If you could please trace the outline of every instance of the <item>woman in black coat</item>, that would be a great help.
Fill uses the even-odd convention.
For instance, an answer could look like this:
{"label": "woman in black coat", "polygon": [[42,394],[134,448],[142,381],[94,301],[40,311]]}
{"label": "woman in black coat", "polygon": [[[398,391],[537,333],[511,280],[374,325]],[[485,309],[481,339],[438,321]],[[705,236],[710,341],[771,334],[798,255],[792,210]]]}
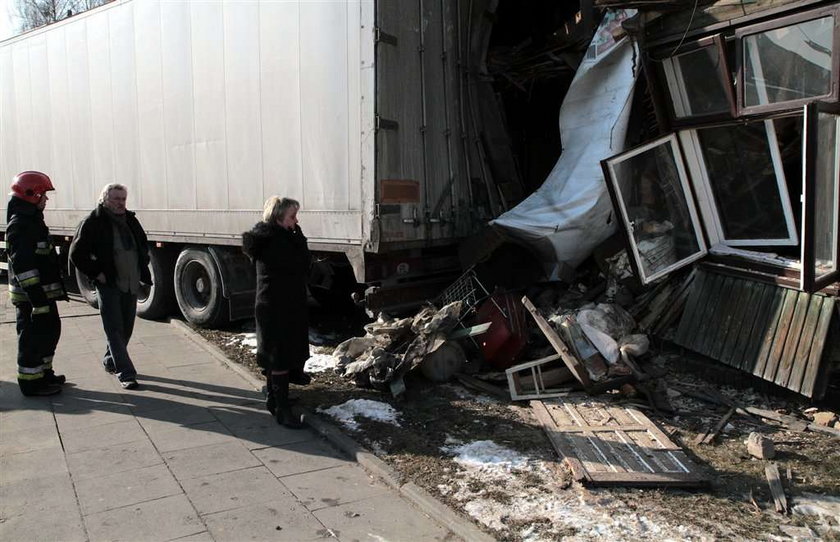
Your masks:
{"label": "woman in black coat", "polygon": [[301,205],[292,199],[273,196],[265,202],[262,222],[257,223],[252,230],[243,234],[243,250],[255,264],[257,287],[255,312],[257,343],[257,361],[266,376],[267,394],[266,406],[279,423],[292,428],[302,427],[300,419],[292,414],[289,402],[289,382],[305,386],[311,379],[302,370],[309,355],[307,291],[307,281],[311,260],[306,238],[298,225],[297,213]]}

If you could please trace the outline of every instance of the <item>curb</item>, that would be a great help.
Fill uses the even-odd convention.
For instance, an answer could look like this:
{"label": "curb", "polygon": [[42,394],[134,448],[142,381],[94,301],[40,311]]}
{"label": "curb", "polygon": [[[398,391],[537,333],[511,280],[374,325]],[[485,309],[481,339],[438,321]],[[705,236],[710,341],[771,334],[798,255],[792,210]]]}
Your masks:
{"label": "curb", "polygon": [[[362,466],[367,472],[398,492],[417,507],[466,541],[492,542],[496,539],[481,530],[471,522],[462,517],[429,493],[412,482],[403,482],[400,474],[386,463],[345,434],[336,426],[324,420],[311,411],[295,406],[295,410],[301,413],[306,424]],[[169,319],[169,324],[177,328],[193,342],[204,349],[216,359],[238,374],[257,390],[261,389],[263,382],[241,365],[229,359],[223,351],[199,335],[181,320]]]}

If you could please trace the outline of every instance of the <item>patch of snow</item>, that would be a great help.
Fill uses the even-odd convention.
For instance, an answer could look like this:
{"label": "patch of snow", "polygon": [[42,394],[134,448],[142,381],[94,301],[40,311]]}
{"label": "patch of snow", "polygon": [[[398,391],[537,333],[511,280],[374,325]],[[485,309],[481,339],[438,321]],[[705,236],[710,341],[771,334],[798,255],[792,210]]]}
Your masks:
{"label": "patch of snow", "polygon": [[453,455],[456,463],[483,471],[499,471],[508,472],[512,469],[526,467],[530,460],[521,454],[490,441],[484,440],[466,444],[445,446],[440,449],[444,452]]}
{"label": "patch of snow", "polygon": [[376,401],[365,399],[353,399],[342,404],[333,406],[327,409],[319,408],[317,410],[330,416],[340,422],[349,429],[354,430],[358,428],[358,424],[354,418],[361,417],[392,424],[399,427],[398,414],[396,410],[388,404]]}
{"label": "patch of snow", "polygon": [[332,355],[318,354],[314,354],[305,362],[304,371],[308,373],[316,373],[323,372],[327,370],[335,368],[337,360]]}

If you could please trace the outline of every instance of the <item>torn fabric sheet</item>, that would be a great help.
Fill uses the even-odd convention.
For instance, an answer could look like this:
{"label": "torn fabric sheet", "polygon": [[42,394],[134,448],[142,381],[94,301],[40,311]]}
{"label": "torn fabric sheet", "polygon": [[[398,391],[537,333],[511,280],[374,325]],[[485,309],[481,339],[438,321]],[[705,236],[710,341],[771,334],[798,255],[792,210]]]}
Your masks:
{"label": "torn fabric sheet", "polygon": [[574,269],[603,241],[615,231],[615,219],[612,215],[612,206],[599,161],[623,151],[634,86],[639,69],[635,45],[627,37],[615,43],[611,34],[623,20],[635,14],[635,10],[619,10],[607,14],[592,41],[561,106],[559,120],[563,151],[555,166],[542,186],[518,205],[489,223],[511,238],[534,249],[550,270],[558,266]]}

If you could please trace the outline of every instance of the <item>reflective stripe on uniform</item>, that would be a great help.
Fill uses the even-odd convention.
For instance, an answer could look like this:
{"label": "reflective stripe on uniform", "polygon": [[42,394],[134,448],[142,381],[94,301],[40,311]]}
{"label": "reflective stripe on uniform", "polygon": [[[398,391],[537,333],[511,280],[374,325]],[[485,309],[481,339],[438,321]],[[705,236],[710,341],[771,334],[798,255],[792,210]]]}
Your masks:
{"label": "reflective stripe on uniform", "polygon": [[38,255],[44,255],[49,254],[52,249],[51,243],[47,242],[37,242],[36,247],[35,253]]}
{"label": "reflective stripe on uniform", "polygon": [[43,366],[41,365],[34,367],[25,367],[18,365],[18,373],[21,374],[31,375],[35,374],[35,375],[43,373]]}
{"label": "reflective stripe on uniform", "polygon": [[17,377],[19,381],[20,380],[36,380],[40,379],[44,377],[44,373],[42,371],[37,374],[28,374],[18,373]]}
{"label": "reflective stripe on uniform", "polygon": [[47,299],[52,299],[64,296],[64,291],[63,284],[59,282],[44,285],[41,286],[46,295]]}
{"label": "reflective stripe on uniform", "polygon": [[38,248],[34,251],[36,255],[46,255],[50,254],[51,250],[50,248]]}
{"label": "reflective stripe on uniform", "polygon": [[52,369],[52,364],[54,356],[51,356],[53,355],[42,358],[43,363],[41,368],[44,370],[48,370]]}
{"label": "reflective stripe on uniform", "polygon": [[31,277],[35,277],[39,276],[39,269],[33,269],[16,274],[16,278],[20,281],[27,279]]}
{"label": "reflective stripe on uniform", "polygon": [[31,286],[40,282],[40,275],[38,270],[34,269],[17,274],[15,277],[20,285],[23,287]]}
{"label": "reflective stripe on uniform", "polygon": [[28,300],[28,296],[24,293],[14,292],[10,292],[10,299],[12,303],[23,302],[27,302]]}
{"label": "reflective stripe on uniform", "polygon": [[49,313],[50,311],[50,307],[48,306],[44,306],[40,307],[33,307],[32,312],[33,316],[35,314],[42,314]]}

